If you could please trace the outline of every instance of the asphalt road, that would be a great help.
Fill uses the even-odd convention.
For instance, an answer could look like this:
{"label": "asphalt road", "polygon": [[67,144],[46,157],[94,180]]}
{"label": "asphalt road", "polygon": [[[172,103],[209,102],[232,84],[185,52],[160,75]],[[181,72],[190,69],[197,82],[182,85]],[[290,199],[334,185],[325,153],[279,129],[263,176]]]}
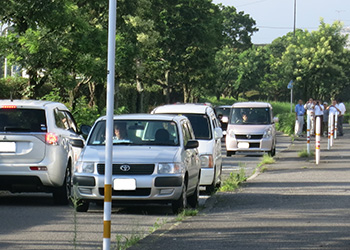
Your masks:
{"label": "asphalt road", "polygon": [[[68,206],[54,206],[50,194],[12,194],[4,192],[0,192],[0,249],[7,249],[11,250],[20,249],[32,250],[43,249],[102,249],[103,227],[103,210],[102,206],[95,205],[91,206],[88,213],[75,213],[73,208]],[[172,213],[170,207],[164,206],[149,207],[114,208],[112,214],[112,244],[115,248],[118,236],[124,237],[137,236],[146,236],[160,225],[168,224],[176,219]],[[231,157],[224,156],[223,173],[224,178],[232,172],[237,171],[242,167],[244,167],[246,174],[250,175],[261,160],[261,156],[254,156],[236,155]],[[277,152],[286,149],[290,143],[290,138],[279,134],[277,141]],[[199,204],[203,205],[209,196],[201,195]],[[223,154],[225,155],[224,147]]]}

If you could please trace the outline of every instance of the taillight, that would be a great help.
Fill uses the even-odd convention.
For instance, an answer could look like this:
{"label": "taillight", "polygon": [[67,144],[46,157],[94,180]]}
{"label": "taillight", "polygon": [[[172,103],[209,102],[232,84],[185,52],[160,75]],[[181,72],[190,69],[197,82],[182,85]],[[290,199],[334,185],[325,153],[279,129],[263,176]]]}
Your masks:
{"label": "taillight", "polygon": [[35,171],[47,171],[47,167],[45,166],[32,166],[31,165],[30,170]]}
{"label": "taillight", "polygon": [[56,134],[52,133],[46,133],[45,139],[46,143],[54,145],[56,145],[58,141],[58,138]]}
{"label": "taillight", "polygon": [[15,109],[18,107],[15,105],[4,105],[0,107],[3,109]]}

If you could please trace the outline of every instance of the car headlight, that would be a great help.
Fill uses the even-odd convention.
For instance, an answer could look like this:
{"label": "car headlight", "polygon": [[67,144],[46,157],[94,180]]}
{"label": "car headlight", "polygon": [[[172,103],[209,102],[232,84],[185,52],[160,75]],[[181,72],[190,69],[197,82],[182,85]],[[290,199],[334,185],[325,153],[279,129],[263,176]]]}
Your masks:
{"label": "car headlight", "polygon": [[93,173],[94,171],[94,163],[92,162],[83,162],[80,161],[76,162],[75,168],[75,172],[80,173]]}
{"label": "car headlight", "polygon": [[179,174],[183,173],[183,169],[184,169],[182,164],[180,163],[159,163],[158,166],[158,174]]}
{"label": "car headlight", "polygon": [[201,168],[213,168],[213,156],[211,155],[201,155],[200,158]]}
{"label": "car headlight", "polygon": [[233,130],[230,130],[229,132],[229,136],[234,139],[235,139],[235,134]]}
{"label": "car headlight", "polygon": [[270,128],[266,130],[263,135],[263,138],[270,138],[272,135],[272,129]]}

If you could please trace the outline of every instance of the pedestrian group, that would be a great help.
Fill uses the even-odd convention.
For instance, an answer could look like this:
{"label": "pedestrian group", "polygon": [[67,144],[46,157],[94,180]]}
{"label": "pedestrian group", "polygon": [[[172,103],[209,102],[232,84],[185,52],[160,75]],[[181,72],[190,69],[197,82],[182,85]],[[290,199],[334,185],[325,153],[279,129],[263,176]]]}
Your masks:
{"label": "pedestrian group", "polygon": [[317,116],[321,118],[321,135],[327,136],[328,132],[328,122],[329,114],[338,114],[337,126],[338,132],[338,136],[343,136],[343,123],[344,115],[346,111],[346,107],[341,99],[333,100],[330,106],[327,102],[322,102],[319,100],[315,100],[311,97],[304,105],[302,99],[300,99],[295,107],[296,122],[295,123],[295,135],[298,137],[303,137],[304,118],[305,114],[310,116],[310,135],[315,135],[316,120]]}

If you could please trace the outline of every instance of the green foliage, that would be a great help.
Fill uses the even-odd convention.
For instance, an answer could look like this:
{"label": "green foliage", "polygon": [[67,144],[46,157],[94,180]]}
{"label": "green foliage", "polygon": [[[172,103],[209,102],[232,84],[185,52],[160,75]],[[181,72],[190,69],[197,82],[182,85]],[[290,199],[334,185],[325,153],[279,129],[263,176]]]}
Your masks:
{"label": "green foliage", "polygon": [[277,124],[276,122],[276,128],[277,130],[289,135],[291,135],[294,133],[295,119],[296,121],[295,114],[296,113],[290,113],[290,111],[287,113],[281,113],[277,115],[277,116],[279,120]]}
{"label": "green foliage", "polygon": [[26,87],[27,83],[27,79],[18,77],[9,77],[5,78],[1,78],[0,81],[0,99],[10,99],[12,95],[13,100],[14,99],[20,99],[23,97],[23,93]]}
{"label": "green foliage", "polygon": [[245,182],[247,178],[246,179],[244,168],[241,168],[239,172],[240,173],[233,173],[231,172],[229,177],[223,181],[223,183],[221,187],[220,186],[220,191],[225,192],[231,192],[237,189],[241,183]]}
{"label": "green foliage", "polygon": [[176,217],[176,221],[182,221],[187,217],[193,216],[197,216],[199,212],[197,209],[185,209]]}
{"label": "green foliage", "polygon": [[262,161],[258,164],[258,167],[265,166],[263,165],[271,164],[275,163],[275,161],[272,156],[267,155],[269,154],[264,154],[263,157]]}
{"label": "green foliage", "polygon": [[310,157],[314,157],[314,152],[312,151],[311,150],[309,154],[306,149],[301,151],[298,153],[298,155],[299,157],[304,158]]}

